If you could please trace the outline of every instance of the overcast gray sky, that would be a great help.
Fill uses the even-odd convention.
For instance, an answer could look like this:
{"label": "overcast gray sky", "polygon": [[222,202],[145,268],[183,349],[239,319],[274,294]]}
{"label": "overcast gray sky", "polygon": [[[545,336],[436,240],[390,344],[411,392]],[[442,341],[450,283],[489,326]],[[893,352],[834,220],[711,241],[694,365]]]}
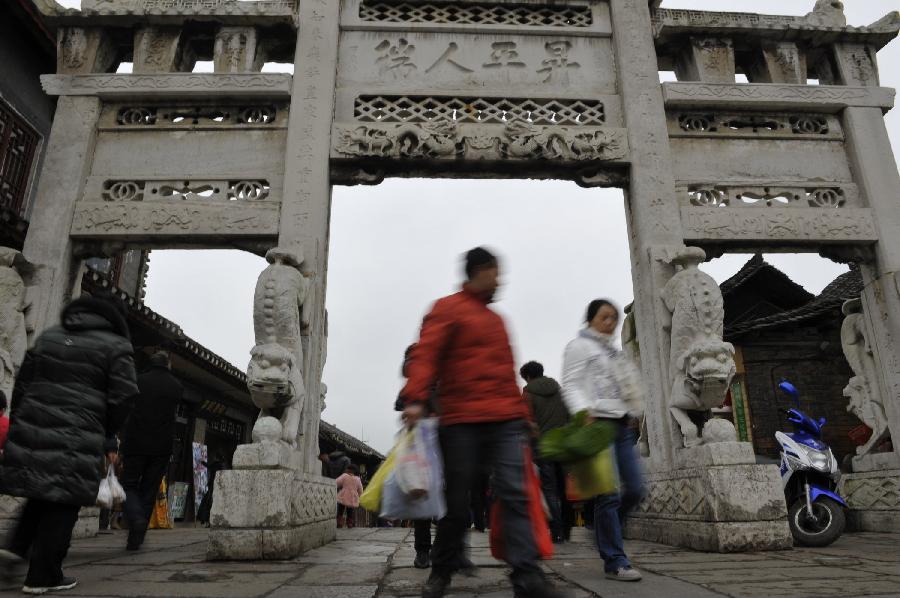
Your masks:
{"label": "overcast gray sky", "polygon": [[[327,306],[330,323],[329,349],[324,381],[330,386],[324,418],[386,452],[398,425],[391,406],[402,383],[398,372],[404,348],[416,338],[422,316],[435,299],[456,290],[460,280],[460,254],[479,243],[495,249],[503,257],[504,285],[496,309],[507,319],[518,363],[532,359],[543,362],[550,376],[558,376],[563,348],[578,329],[586,302],[596,297],[608,297],[624,306],[632,297],[623,197],[619,190],[584,190],[572,183],[520,181],[389,180],[376,187],[338,187],[334,189]],[[161,314],[179,323],[186,333],[239,366],[246,367],[252,342],[252,295],[257,275],[266,266],[262,258],[235,251],[156,251],[151,256],[147,303]],[[665,7],[804,15],[814,5],[814,0],[666,0]],[[766,258],[812,292],[817,292],[847,268],[812,255],[781,255]],[[897,0],[845,0],[847,16],[852,25],[870,24],[898,7]],[[896,41],[879,54],[883,86],[900,87],[900,42]],[[704,265],[704,269],[721,282],[737,271],[749,256],[733,254]],[[900,150],[900,109],[887,115],[895,154]],[[62,4],[78,7],[80,2],[69,0]]]}

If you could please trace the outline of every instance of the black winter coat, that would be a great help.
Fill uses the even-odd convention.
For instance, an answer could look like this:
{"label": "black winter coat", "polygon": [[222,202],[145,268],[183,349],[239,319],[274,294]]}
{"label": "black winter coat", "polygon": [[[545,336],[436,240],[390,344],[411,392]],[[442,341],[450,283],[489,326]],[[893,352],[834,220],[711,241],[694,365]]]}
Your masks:
{"label": "black winter coat", "polygon": [[73,505],[91,506],[95,504],[103,469],[105,440],[117,433],[127,416],[132,400],[138,393],[131,345],[124,317],[109,303],[87,297],[76,299],[63,310],[62,324],[47,329],[27,354],[16,382],[9,434],[0,471],[0,493]]}
{"label": "black winter coat", "polygon": [[165,367],[152,365],[149,370],[138,376],[138,385],[140,392],[122,435],[122,452],[126,455],[141,455],[156,456],[169,455],[172,451],[175,429],[175,411],[183,393],[183,386],[173,374]]}

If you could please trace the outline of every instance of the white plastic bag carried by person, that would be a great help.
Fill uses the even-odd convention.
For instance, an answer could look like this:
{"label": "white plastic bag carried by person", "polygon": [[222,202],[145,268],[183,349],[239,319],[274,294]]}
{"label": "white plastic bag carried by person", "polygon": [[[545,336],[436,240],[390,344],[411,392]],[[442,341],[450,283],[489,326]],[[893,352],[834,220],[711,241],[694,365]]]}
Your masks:
{"label": "white plastic bag carried by person", "polygon": [[411,429],[402,431],[396,446],[397,453],[394,472],[397,484],[403,493],[414,497],[426,495],[431,486],[431,479],[432,475],[426,443],[428,425],[416,425]]}
{"label": "white plastic bag carried by person", "polygon": [[[400,443],[408,443],[401,449],[407,453],[406,471],[400,475],[400,461],[386,480],[383,488],[380,517],[386,519],[422,519],[441,518],[447,513],[443,487],[443,464],[438,439],[438,418],[429,418],[420,421],[409,433],[404,433],[398,443],[397,450],[401,448]],[[407,437],[412,433],[412,439]],[[396,457],[401,458],[401,452]],[[416,466],[422,470],[416,471]]]}
{"label": "white plastic bag carried by person", "polygon": [[117,503],[123,503],[125,500],[125,492],[115,475],[114,466],[110,464],[105,478],[101,480],[97,500],[97,505],[103,508],[110,509]]}

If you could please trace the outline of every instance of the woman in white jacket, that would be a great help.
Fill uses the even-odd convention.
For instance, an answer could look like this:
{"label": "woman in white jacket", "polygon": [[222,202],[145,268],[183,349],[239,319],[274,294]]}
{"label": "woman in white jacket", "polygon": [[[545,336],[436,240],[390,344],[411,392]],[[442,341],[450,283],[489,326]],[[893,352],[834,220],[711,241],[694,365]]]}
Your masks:
{"label": "woman in white jacket", "polygon": [[622,529],[627,513],[641,501],[644,491],[642,476],[635,446],[635,437],[631,421],[642,414],[642,395],[639,371],[623,352],[615,347],[613,335],[619,320],[619,311],[609,300],[597,299],[589,304],[586,317],[587,326],[565,348],[562,383],[564,399],[570,412],[574,414],[586,410],[591,420],[604,419],[615,424],[618,430],[614,444],[615,459],[618,471],[620,489],[619,493],[597,496],[594,502],[594,531],[598,549],[605,564],[606,578],[624,581],[639,581],[642,575],[633,568],[624,551]]}

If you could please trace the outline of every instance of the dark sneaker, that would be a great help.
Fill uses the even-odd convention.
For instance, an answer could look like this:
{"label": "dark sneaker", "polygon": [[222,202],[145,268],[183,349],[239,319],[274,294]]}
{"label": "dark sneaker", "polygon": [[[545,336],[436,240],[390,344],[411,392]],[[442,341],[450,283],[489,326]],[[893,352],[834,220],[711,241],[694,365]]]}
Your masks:
{"label": "dark sneaker", "polygon": [[513,582],[515,598],[570,598],[571,593],[565,590],[558,589],[541,574],[532,574],[525,577],[510,576]]}
{"label": "dark sneaker", "polygon": [[77,580],[72,577],[64,577],[57,585],[51,586],[30,586],[26,585],[22,587],[22,592],[26,594],[39,595],[51,592],[65,591],[66,590],[73,589],[77,584]]}
{"label": "dark sneaker", "polygon": [[130,529],[127,538],[126,550],[131,551],[139,550],[144,541],[146,533],[146,529]]}
{"label": "dark sneaker", "polygon": [[447,589],[450,584],[451,580],[450,576],[443,575],[432,571],[422,590],[422,598],[443,598]]}
{"label": "dark sneaker", "polygon": [[640,581],[642,577],[639,571],[629,566],[630,567],[620,567],[614,572],[606,572],[604,576],[608,579],[611,579],[619,581],[626,581],[633,582]]}
{"label": "dark sneaker", "polygon": [[474,577],[477,573],[477,567],[468,557],[463,555],[464,556],[460,556],[457,562],[457,567],[456,571],[463,575],[467,577]]}
{"label": "dark sneaker", "polygon": [[430,552],[425,550],[417,552],[414,562],[414,567],[421,569],[426,569],[430,568],[431,564],[430,557]]}

